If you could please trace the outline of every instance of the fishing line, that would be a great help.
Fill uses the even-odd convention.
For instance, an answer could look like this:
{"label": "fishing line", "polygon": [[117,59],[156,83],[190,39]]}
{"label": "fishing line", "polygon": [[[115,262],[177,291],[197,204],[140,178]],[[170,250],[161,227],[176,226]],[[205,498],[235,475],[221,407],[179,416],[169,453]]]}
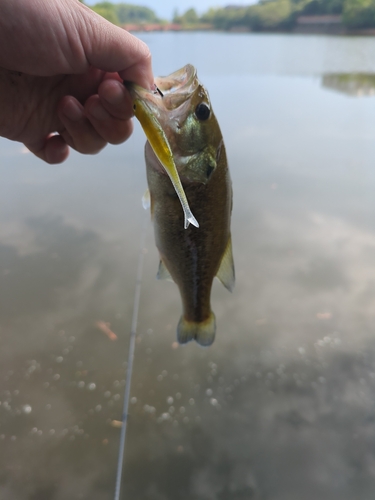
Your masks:
{"label": "fishing line", "polygon": [[120,500],[121,481],[122,481],[124,455],[125,449],[126,435],[128,416],[129,403],[134,354],[138,319],[143,267],[145,251],[144,250],[147,225],[149,216],[149,212],[147,211],[144,219],[140,242],[140,247],[138,261],[138,265],[136,277],[136,281],[132,319],[130,336],[126,382],[124,392],[124,399],[122,417],[122,422],[119,446],[119,450],[117,466],[116,481],[114,500]]}

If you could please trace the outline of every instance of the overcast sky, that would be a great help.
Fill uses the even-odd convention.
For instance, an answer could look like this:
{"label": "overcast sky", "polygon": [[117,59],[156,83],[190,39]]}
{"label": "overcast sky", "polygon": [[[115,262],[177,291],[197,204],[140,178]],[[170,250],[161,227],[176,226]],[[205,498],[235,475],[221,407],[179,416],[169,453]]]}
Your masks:
{"label": "overcast sky", "polygon": [[[223,7],[227,5],[247,5],[257,3],[258,0],[214,0],[146,0],[110,0],[114,3],[127,3],[135,5],[146,6],[154,10],[159,17],[171,20],[175,7],[181,14],[193,6],[200,15],[211,7]],[[85,4],[92,5],[98,3],[100,0],[85,0]]]}

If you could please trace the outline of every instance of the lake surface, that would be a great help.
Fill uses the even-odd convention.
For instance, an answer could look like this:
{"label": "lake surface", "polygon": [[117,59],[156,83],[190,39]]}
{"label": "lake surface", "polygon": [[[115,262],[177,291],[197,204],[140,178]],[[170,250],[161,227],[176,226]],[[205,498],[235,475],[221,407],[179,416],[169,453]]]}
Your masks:
{"label": "lake surface", "polygon": [[[122,492],[123,500],[373,500],[375,487],[375,99],[371,97],[375,90],[375,38],[234,34],[141,34],[152,50],[155,74],[167,74],[191,62],[209,91],[225,139],[234,188],[232,228],[237,280],[232,296],[217,281],[211,298],[219,327],[214,345],[206,350],[193,343],[181,348],[176,345],[175,330],[182,308],[175,284],[155,280],[158,263],[151,223],[147,225],[145,256]],[[16,143],[0,140],[0,498],[6,500],[113,499],[123,395],[140,241],[146,216],[140,201],[146,186],[142,132],[138,126],[130,141],[91,157],[73,153],[65,164],[51,167],[40,162]],[[97,325],[109,323],[118,340],[111,340]]]}

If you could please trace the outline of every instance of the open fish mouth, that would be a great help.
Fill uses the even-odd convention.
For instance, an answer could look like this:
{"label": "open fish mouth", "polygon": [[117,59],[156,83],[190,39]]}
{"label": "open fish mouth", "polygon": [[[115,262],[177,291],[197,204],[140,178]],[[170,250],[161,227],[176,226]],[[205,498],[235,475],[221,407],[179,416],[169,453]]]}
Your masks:
{"label": "open fish mouth", "polygon": [[195,67],[188,63],[187,65],[165,77],[156,77],[155,82],[162,92],[173,92],[177,90],[182,90],[182,88],[188,88],[193,82],[196,78],[196,71]]}
{"label": "open fish mouth", "polygon": [[188,100],[195,91],[199,84],[197,77],[195,66],[189,64],[168,76],[155,78],[155,83],[157,88],[163,95],[163,99],[164,107],[169,110],[175,109]]}
{"label": "open fish mouth", "polygon": [[189,64],[167,76],[155,78],[155,88],[151,90],[144,89],[136,84],[124,82],[133,99],[138,99],[143,100],[156,115],[159,116],[168,110],[173,110],[177,108],[182,104],[187,101],[197,88],[199,84],[195,67]]}
{"label": "open fish mouth", "polygon": [[168,175],[179,198],[184,214],[184,226],[186,230],[190,223],[196,227],[200,226],[191,211],[175,164],[172,151],[169,142],[161,124],[160,118],[168,111],[175,109],[184,103],[199,85],[195,68],[191,65],[186,65],[185,67],[177,71],[166,77],[160,77],[155,79],[155,89],[148,90],[129,82],[124,82],[133,100],[133,104],[134,114],[139,121],[152,148],[156,156]]}

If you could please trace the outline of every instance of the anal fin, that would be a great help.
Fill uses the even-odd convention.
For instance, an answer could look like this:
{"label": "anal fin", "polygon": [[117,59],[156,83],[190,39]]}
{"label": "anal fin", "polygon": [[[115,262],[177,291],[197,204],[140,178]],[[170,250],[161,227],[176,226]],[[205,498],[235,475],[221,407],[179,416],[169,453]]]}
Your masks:
{"label": "anal fin", "polygon": [[156,276],[158,280],[163,280],[174,281],[170,273],[162,260],[160,260],[159,265],[158,271]]}
{"label": "anal fin", "polygon": [[233,291],[235,283],[235,276],[234,263],[232,251],[232,246],[231,237],[229,237],[227,245],[225,251],[223,255],[219,269],[216,275],[223,285],[231,292]]}

